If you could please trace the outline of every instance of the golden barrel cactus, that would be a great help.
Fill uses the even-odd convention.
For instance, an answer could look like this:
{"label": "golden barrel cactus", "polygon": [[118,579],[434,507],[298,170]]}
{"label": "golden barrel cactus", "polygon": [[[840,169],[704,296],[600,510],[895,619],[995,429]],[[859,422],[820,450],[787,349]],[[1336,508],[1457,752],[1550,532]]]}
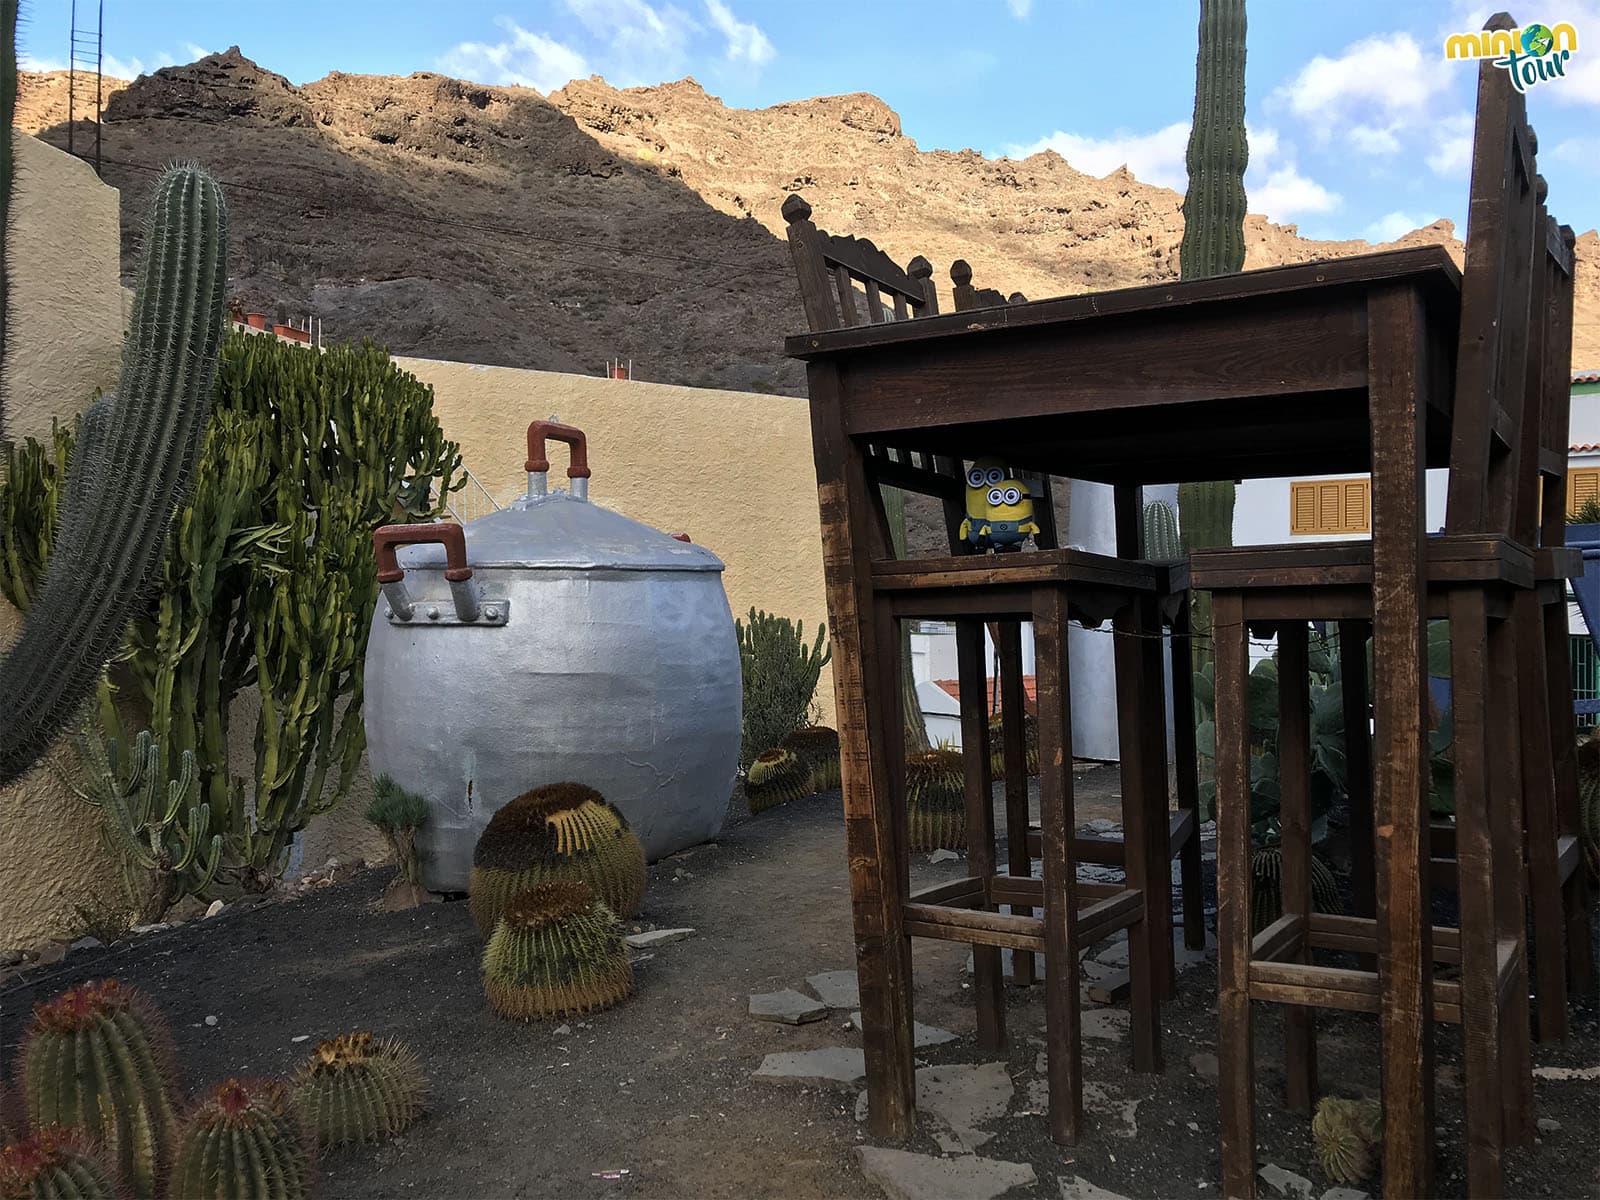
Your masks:
{"label": "golden barrel cactus", "polygon": [[912,851],[951,850],[965,849],[967,843],[964,762],[960,751],[936,749],[908,755],[906,761],[906,792],[909,844]]}
{"label": "golden barrel cactus", "polygon": [[357,1032],[322,1041],[291,1080],[294,1102],[306,1126],[324,1147],[356,1142],[373,1142],[395,1135],[411,1124],[424,1110],[426,1085],[415,1055],[399,1040],[374,1038],[369,1032]]}
{"label": "golden barrel cactus", "polygon": [[785,737],[780,744],[780,748],[791,751],[800,758],[808,772],[810,792],[837,790],[841,786],[840,741],[838,733],[827,726],[809,726],[797,730]]}
{"label": "golden barrel cactus", "polygon": [[752,763],[747,774],[744,790],[751,814],[759,813],[783,803],[801,798],[808,793],[810,772],[798,754],[788,749],[774,748],[762,752]]}
{"label": "golden barrel cactus", "polygon": [[50,1125],[21,1142],[0,1149],[0,1200],[114,1200],[120,1193],[114,1182],[113,1173],[98,1147],[80,1130]]}
{"label": "golden barrel cactus", "polygon": [[310,1191],[314,1171],[306,1131],[294,1110],[288,1089],[279,1082],[230,1079],[203,1098],[186,1117],[177,1141],[169,1195],[187,1200],[302,1200]]}
{"label": "golden barrel cactus", "polygon": [[538,884],[514,897],[490,938],[483,959],[484,988],[491,1007],[504,1018],[525,1021],[558,1018],[608,1008],[632,992],[631,965],[619,918],[580,881],[555,881]]}

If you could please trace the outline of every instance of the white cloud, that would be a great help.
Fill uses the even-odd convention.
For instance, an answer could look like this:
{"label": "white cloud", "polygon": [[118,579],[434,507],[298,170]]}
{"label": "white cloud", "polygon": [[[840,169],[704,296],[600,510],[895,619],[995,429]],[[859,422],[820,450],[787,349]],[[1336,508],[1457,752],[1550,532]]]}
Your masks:
{"label": "white cloud", "polygon": [[566,6],[592,36],[605,46],[602,57],[605,77],[615,86],[654,84],[683,75],[688,56],[689,42],[700,28],[685,12],[670,4],[654,6],[644,0],[565,0]]}
{"label": "white cloud", "polygon": [[[182,56],[163,50],[157,52],[148,60],[136,56],[125,59],[107,53],[102,60],[102,73],[109,78],[129,80],[181,62],[193,61],[213,53],[191,42],[181,44]],[[60,58],[35,56],[24,52],[18,56],[18,66],[21,70],[39,72],[68,70],[68,63]]]}
{"label": "white cloud", "polygon": [[1436,174],[1448,177],[1467,177],[1471,163],[1474,126],[1474,114],[1469,111],[1456,113],[1434,124],[1430,130],[1429,140],[1434,148],[1426,154],[1427,165]]}
{"label": "white cloud", "polygon": [[1554,158],[1593,172],[1600,163],[1600,137],[1581,137],[1567,138],[1555,145],[1552,151]]}
{"label": "white cloud", "polygon": [[61,71],[67,69],[67,63],[63,60],[57,58],[36,56],[24,51],[18,55],[18,66],[19,70],[31,72],[42,72]]}
{"label": "white cloud", "polygon": [[547,93],[557,89],[573,79],[589,75],[589,69],[582,54],[570,47],[545,36],[525,30],[507,17],[496,21],[510,36],[497,43],[460,42],[436,60],[438,69],[448,74],[486,84],[529,87]]}
{"label": "white cloud", "polygon": [[1261,213],[1273,221],[1282,222],[1307,214],[1327,213],[1336,209],[1342,204],[1342,198],[1299,172],[1293,162],[1267,171],[1260,185],[1247,186],[1248,208]]}
{"label": "white cloud", "polygon": [[1032,0],[1005,0],[1007,6],[1013,16],[1021,21],[1027,19],[1031,13],[1032,7]]}
{"label": "white cloud", "polygon": [[1173,123],[1152,133],[1140,134],[1118,131],[1106,139],[1058,131],[1028,146],[1008,146],[1005,152],[1012,157],[1021,158],[1052,149],[1078,171],[1101,178],[1125,164],[1140,181],[1183,191],[1187,181],[1185,161],[1189,123]]}
{"label": "white cloud", "polygon": [[1368,241],[1376,244],[1393,241],[1428,223],[1426,219],[1398,210],[1386,214],[1367,226],[1362,235]]}
{"label": "white cloud", "polygon": [[727,39],[726,56],[729,61],[743,61],[758,69],[775,56],[774,44],[754,22],[740,22],[722,0],[705,0],[711,22]]}
{"label": "white cloud", "polygon": [[1351,44],[1337,57],[1318,55],[1310,60],[1291,81],[1273,92],[1273,99],[1306,123],[1319,142],[1331,140],[1337,130],[1346,129],[1354,148],[1370,153],[1393,153],[1399,144],[1375,135],[1380,130],[1394,131],[1406,117],[1414,119],[1425,113],[1434,97],[1450,86],[1450,74],[1440,54],[1424,49],[1409,33],[1371,36]]}
{"label": "white cloud", "polygon": [[1397,136],[1398,126],[1377,127],[1370,125],[1354,125],[1347,132],[1352,146],[1359,151],[1376,156],[1387,156],[1397,153],[1400,149],[1400,142]]}
{"label": "white cloud", "polygon": [[189,57],[190,61],[197,61],[216,52],[207,49],[194,42],[186,42],[183,46],[184,53]]}

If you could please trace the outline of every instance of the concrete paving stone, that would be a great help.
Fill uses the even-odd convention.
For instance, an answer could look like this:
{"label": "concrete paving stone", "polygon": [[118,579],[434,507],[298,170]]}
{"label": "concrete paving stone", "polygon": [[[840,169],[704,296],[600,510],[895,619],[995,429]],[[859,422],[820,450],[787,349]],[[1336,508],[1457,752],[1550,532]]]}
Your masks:
{"label": "concrete paving stone", "polygon": [[[957,1039],[958,1035],[949,1031],[913,1021],[914,1048],[922,1048],[946,1043]],[[856,1031],[862,1031],[862,1014],[858,1011],[851,1014],[850,1022]]]}
{"label": "concrete paving stone", "polygon": [[1068,1178],[1063,1176],[1060,1180],[1062,1200],[1127,1200],[1127,1198],[1118,1193],[1102,1188],[1079,1176],[1074,1176]]}
{"label": "concrete paving stone", "polygon": [[967,1200],[993,1200],[1014,1188],[1031,1187],[1037,1183],[1036,1171],[1030,1164],[978,1158],[974,1156],[943,1158],[883,1147],[861,1146],[856,1151],[863,1174],[881,1189],[888,1200],[951,1200],[954,1196]]}
{"label": "concrete paving stone", "polygon": [[1188,1060],[1192,1070],[1203,1079],[1213,1082],[1217,1080],[1219,1072],[1219,1063],[1216,1054],[1209,1052],[1192,1054]]}
{"label": "concrete paving stone", "polygon": [[1129,950],[1127,941],[1123,940],[1107,947],[1094,956],[1097,961],[1104,965],[1116,967],[1127,967]]}
{"label": "concrete paving stone", "polygon": [[1086,829],[1098,834],[1121,833],[1121,827],[1116,821],[1106,818],[1095,818],[1086,823]]}
{"label": "concrete paving stone", "polygon": [[1369,1193],[1361,1190],[1339,1186],[1328,1189],[1323,1194],[1320,1200],[1371,1200]]}
{"label": "concrete paving stone", "polygon": [[861,1006],[856,970],[850,969],[824,972],[807,977],[806,983],[821,1002],[829,1008],[838,1009],[855,1009]]}
{"label": "concrete paving stone", "polygon": [[798,1025],[825,1018],[829,1010],[827,1006],[812,998],[792,989],[786,989],[776,992],[749,995],[749,1015],[757,1019],[794,1025]]}
{"label": "concrete paving stone", "polygon": [[927,861],[931,864],[935,864],[948,861],[955,861],[960,857],[956,852],[946,849],[938,849],[930,854]]}
{"label": "concrete paving stone", "polygon": [[659,929],[627,935],[625,941],[631,948],[651,948],[687,939],[695,934],[696,930],[692,928],[673,928],[671,929]]}
{"label": "concrete paving stone", "polygon": [[767,1055],[753,1074],[758,1078],[783,1082],[797,1081],[814,1083],[855,1084],[865,1077],[864,1053],[860,1048],[831,1047],[817,1050],[771,1053]]}
{"label": "concrete paving stone", "polygon": [[975,1151],[995,1135],[977,1127],[983,1123],[1004,1116],[1015,1090],[1004,1063],[958,1064],[920,1068],[916,1073],[916,1102],[918,1110],[930,1114],[946,1125],[957,1149]]}
{"label": "concrete paving stone", "polygon": [[1275,1164],[1268,1163],[1259,1170],[1258,1175],[1277,1195],[1288,1199],[1310,1200],[1313,1195],[1313,1185],[1309,1179],[1280,1167]]}
{"label": "concrete paving stone", "polygon": [[1587,1081],[1600,1080],[1600,1066],[1578,1068],[1556,1067],[1535,1067],[1532,1073],[1536,1078],[1553,1081]]}

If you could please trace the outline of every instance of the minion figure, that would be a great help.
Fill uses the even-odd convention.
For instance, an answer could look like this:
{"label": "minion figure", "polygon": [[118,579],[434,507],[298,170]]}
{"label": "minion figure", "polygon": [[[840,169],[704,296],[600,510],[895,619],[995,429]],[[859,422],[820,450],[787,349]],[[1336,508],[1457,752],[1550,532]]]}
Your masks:
{"label": "minion figure", "polygon": [[1028,536],[1038,534],[1039,528],[1034,520],[1033,502],[1025,484],[1012,476],[995,458],[982,458],[967,472],[966,515],[960,528],[960,537],[978,550],[1014,551],[1020,549]]}

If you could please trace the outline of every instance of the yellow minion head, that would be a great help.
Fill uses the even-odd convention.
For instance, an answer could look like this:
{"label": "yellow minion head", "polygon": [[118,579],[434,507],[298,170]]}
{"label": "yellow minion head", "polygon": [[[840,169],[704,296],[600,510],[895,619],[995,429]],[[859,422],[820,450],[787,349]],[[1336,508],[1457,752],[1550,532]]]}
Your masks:
{"label": "yellow minion head", "polygon": [[1002,484],[1008,474],[998,458],[987,457],[978,459],[966,474],[965,508],[967,519],[979,525],[987,519],[989,511],[989,494],[994,487]]}
{"label": "yellow minion head", "polygon": [[988,506],[988,519],[992,522],[1011,522],[1019,525],[1031,521],[1034,515],[1032,498],[1025,483],[1017,478],[1007,476],[988,488],[985,498]]}

